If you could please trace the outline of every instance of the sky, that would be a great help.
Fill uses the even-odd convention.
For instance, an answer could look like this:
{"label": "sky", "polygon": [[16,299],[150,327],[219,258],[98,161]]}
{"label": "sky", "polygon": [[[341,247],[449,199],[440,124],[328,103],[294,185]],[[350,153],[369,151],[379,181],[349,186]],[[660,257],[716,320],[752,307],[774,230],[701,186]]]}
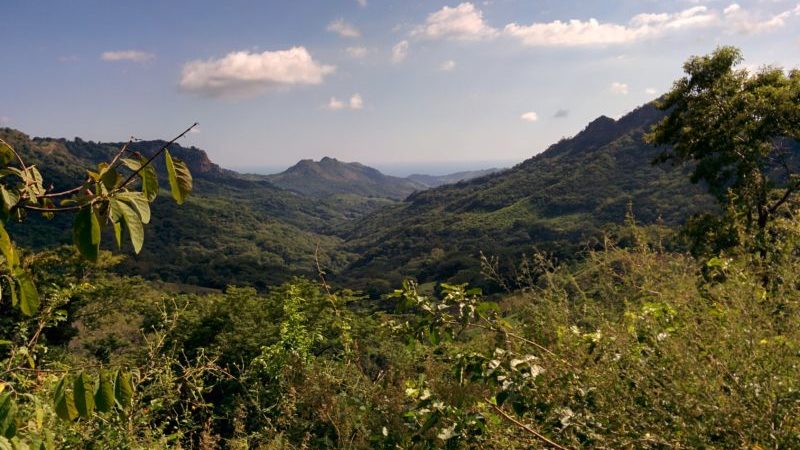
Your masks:
{"label": "sky", "polygon": [[800,3],[795,1],[647,0],[496,0],[467,2],[428,0],[219,0],[110,2],[106,0],[1,0],[0,126],[13,127],[33,136],[74,137],[97,141],[124,141],[132,136],[142,139],[170,139],[196,120],[200,127],[179,142],[204,148],[215,162],[230,168],[283,167],[302,159],[329,156],[383,167],[444,166],[460,169],[503,165],[528,158],[562,138],[572,136],[601,114],[616,118],[668,90],[688,56],[710,53],[719,45],[735,45],[743,50],[746,68],[765,66],[800,67]]}

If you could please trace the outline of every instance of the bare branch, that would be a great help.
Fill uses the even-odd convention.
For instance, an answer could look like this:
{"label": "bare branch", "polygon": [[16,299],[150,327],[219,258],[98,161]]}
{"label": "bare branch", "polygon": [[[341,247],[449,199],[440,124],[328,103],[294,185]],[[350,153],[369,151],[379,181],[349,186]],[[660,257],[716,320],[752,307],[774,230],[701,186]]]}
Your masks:
{"label": "bare branch", "polygon": [[126,187],[145,167],[152,163],[152,161],[164,152],[167,148],[189,132],[199,124],[196,122],[189,127],[180,134],[167,143],[163,146],[145,162],[124,181],[117,189],[118,190]]}

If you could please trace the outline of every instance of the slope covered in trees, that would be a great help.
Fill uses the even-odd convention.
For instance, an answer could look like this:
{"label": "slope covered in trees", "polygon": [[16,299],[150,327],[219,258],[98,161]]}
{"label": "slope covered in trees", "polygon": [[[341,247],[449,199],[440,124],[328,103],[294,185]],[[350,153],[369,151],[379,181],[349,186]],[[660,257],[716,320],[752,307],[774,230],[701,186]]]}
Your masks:
{"label": "slope covered in trees", "polygon": [[504,172],[417,193],[399,205],[383,209],[353,224],[346,236],[346,250],[362,256],[344,272],[352,280],[388,277],[393,284],[413,273],[424,281],[445,278],[460,282],[473,281],[478,273],[479,254],[518,257],[536,247],[568,257],[595,240],[611,225],[624,222],[629,204],[637,221],[650,224],[662,223],[669,226],[681,224],[692,214],[710,208],[711,199],[702,186],[689,183],[687,168],[651,164],[660,151],[643,141],[643,136],[664,114],[651,105],[645,105],[617,120],[606,117],[596,119],[574,137],[560,141],[542,153]]}

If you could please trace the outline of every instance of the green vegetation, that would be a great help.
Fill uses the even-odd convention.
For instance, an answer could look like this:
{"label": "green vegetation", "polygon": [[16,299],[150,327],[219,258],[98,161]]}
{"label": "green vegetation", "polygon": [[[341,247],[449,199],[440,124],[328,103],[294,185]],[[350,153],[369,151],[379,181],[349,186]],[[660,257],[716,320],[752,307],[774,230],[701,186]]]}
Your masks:
{"label": "green vegetation", "polygon": [[[669,448],[800,448],[800,243],[795,186],[792,176],[763,181],[778,172],[757,162],[786,144],[796,150],[798,117],[772,97],[800,99],[798,75],[768,70],[747,78],[735,70],[736,50],[723,48],[686,64],[687,76],[660,102],[664,115],[651,106],[619,121],[601,120],[583,134],[506,173],[420,194],[375,216],[394,215],[413,228],[392,236],[405,266],[428,270],[434,260],[455,279],[477,264],[492,294],[464,283],[400,281],[380,300],[329,284],[323,260],[312,277],[290,277],[265,287],[227,285],[223,290],[179,289],[124,273],[124,259],[100,248],[125,232],[132,250],[140,248],[143,226],[151,218],[141,254],[153,240],[168,241],[180,227],[209,234],[244,221],[246,230],[256,225],[241,209],[268,200],[247,198],[259,182],[177,160],[156,166],[141,164],[160,151],[125,161],[122,156],[77,177],[86,180],[77,190],[54,198],[33,170],[19,169],[6,150],[1,190],[7,218],[20,218],[22,209],[33,215],[13,229],[35,234],[34,216],[41,213],[74,220],[74,245],[33,252],[20,250],[6,233],[0,233],[3,258],[0,318],[0,449],[108,448],[289,449],[318,448],[378,449]],[[510,266],[504,258],[456,261],[450,254],[484,239],[533,223],[562,240],[582,230],[575,220],[591,221],[601,239],[572,259],[534,250]],[[641,143],[647,129],[657,121],[653,141],[677,143],[666,155],[696,163],[674,171],[646,164],[609,186],[600,183],[659,153]],[[708,94],[718,103],[770,99],[771,109],[726,123],[724,115],[694,114]],[[673,180],[680,175],[733,173],[746,163],[746,179],[726,179],[712,197]],[[739,148],[720,138],[685,153],[699,138],[687,120],[719,118],[712,134],[752,143]],[[180,207],[149,210],[160,174]],[[239,272],[217,273],[224,255],[208,253],[208,276],[234,280]],[[282,211],[280,229],[311,213],[302,199],[296,211]],[[442,240],[443,246],[418,257],[415,236]],[[689,201],[701,216],[684,228],[675,226]],[[221,248],[238,245],[233,231],[214,237]],[[716,89],[735,79],[759,89]],[[621,222],[605,229],[602,221],[620,208]],[[587,177],[583,191],[559,164],[568,162],[573,177]],[[201,209],[228,213],[202,223]],[[422,228],[439,213],[438,235]],[[386,276],[360,280],[365,285],[386,284]],[[179,155],[179,148],[162,144],[163,155]],[[673,205],[663,209],[638,209],[641,204]],[[757,208],[770,211],[762,228]],[[167,237],[154,230],[159,214]],[[187,199],[189,170],[194,191]],[[444,245],[447,226],[454,236]],[[266,185],[263,192],[285,192]],[[782,127],[754,126],[760,121]],[[433,278],[435,270],[416,278]]]}

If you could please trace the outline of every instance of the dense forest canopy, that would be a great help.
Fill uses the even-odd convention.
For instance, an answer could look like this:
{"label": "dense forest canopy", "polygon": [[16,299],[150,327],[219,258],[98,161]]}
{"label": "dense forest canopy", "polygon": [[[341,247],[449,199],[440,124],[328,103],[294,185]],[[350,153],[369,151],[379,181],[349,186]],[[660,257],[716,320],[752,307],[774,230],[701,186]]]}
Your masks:
{"label": "dense forest canopy", "polygon": [[[0,136],[0,186],[3,220],[0,230],[0,449],[112,448],[289,449],[314,448],[452,449],[465,448],[800,448],[800,266],[796,156],[800,134],[800,72],[769,68],[752,73],[739,69],[740,51],[724,46],[710,55],[688,59],[684,75],[663,98],[618,120],[598,118],[580,134],[507,171],[412,194],[403,201],[347,195],[312,198],[278,188],[265,179],[228,172],[173,142],[106,144],[30,138],[7,129]],[[167,275],[156,281],[134,275],[156,270]]]}

